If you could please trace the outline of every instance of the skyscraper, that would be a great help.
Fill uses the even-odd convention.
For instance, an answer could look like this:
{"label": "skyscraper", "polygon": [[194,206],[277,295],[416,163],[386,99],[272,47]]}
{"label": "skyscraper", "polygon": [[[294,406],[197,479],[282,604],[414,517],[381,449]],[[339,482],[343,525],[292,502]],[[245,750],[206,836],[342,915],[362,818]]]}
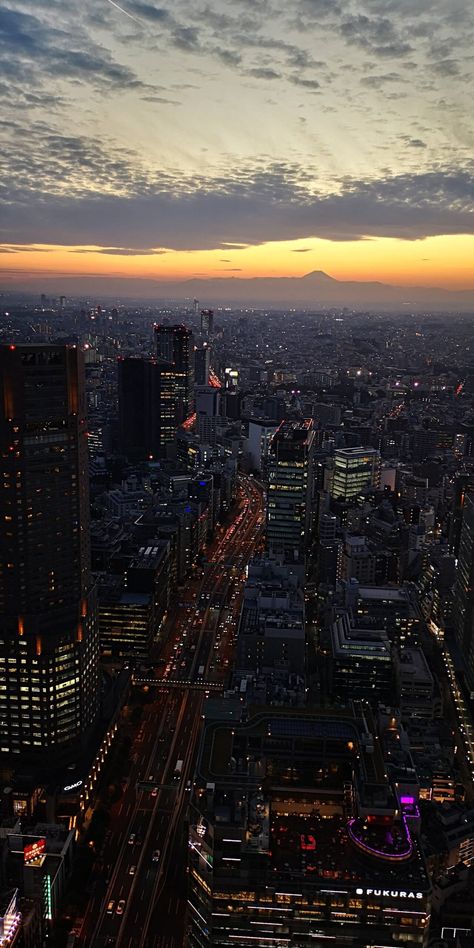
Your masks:
{"label": "skyscraper", "polygon": [[310,538],[312,509],[311,505],[314,438],[313,423],[311,419],[302,421],[283,421],[273,437],[268,465],[269,473],[266,532],[268,549],[272,552],[296,554],[303,558]]}
{"label": "skyscraper", "polygon": [[464,471],[455,475],[454,483],[454,494],[451,515],[449,539],[450,549],[452,553],[456,556],[458,555],[463,518],[464,508],[464,502],[466,494],[474,492],[474,472],[470,471]]}
{"label": "skyscraper", "polygon": [[466,493],[463,500],[463,509],[456,578],[453,590],[453,614],[456,640],[461,654],[463,658],[468,686],[474,692],[474,493]]}
{"label": "skyscraper", "polygon": [[156,355],[159,364],[164,363],[173,368],[175,376],[177,407],[177,420],[178,424],[191,415],[194,409],[194,339],[191,330],[182,325],[169,326],[165,325],[155,325]]}
{"label": "skyscraper", "polygon": [[143,460],[149,458],[164,458],[175,439],[178,413],[176,374],[174,364],[138,358],[119,359],[118,368],[119,413],[119,428],[120,448],[124,455],[133,460]]}
{"label": "skyscraper", "polygon": [[147,420],[145,416],[146,394],[149,382],[149,368],[150,364],[148,360],[137,358],[127,358],[118,360],[119,429],[119,439],[120,451],[131,460],[138,460],[146,458],[150,453],[149,438],[147,430]]}
{"label": "skyscraper", "polygon": [[207,343],[205,343],[195,350],[195,384],[199,386],[208,385],[209,383],[211,349]]}
{"label": "skyscraper", "polygon": [[213,334],[214,322],[214,311],[211,309],[201,309],[201,333],[204,338],[208,339]]}
{"label": "skyscraper", "polygon": [[0,751],[13,754],[54,752],[76,747],[94,722],[98,707],[98,640],[94,594],[90,579],[88,468],[83,356],[75,346],[47,345],[0,346],[0,441],[3,481],[0,497],[0,516],[2,524],[0,568]]}

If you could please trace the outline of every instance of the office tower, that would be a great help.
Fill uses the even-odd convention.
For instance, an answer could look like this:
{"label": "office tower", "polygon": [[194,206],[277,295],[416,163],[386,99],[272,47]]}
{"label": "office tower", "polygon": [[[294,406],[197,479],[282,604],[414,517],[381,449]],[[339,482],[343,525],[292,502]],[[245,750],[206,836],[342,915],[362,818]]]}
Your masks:
{"label": "office tower", "polygon": [[218,434],[224,430],[227,424],[226,420],[220,415],[220,403],[221,397],[220,390],[210,386],[200,386],[195,388],[196,415],[197,429],[201,442],[211,445],[216,444]]}
{"label": "office tower", "polygon": [[176,375],[174,365],[144,359],[126,358],[118,361],[119,423],[120,450],[130,460],[143,460],[151,458],[165,458],[175,441],[177,424],[177,408]]}
{"label": "office tower", "polygon": [[334,456],[334,466],[332,476],[332,486],[331,493],[334,498],[340,498],[347,501],[357,497],[364,488],[379,487],[381,462],[379,451],[372,448],[355,447],[351,448],[336,449]]}
{"label": "office tower", "polygon": [[454,493],[451,516],[449,539],[450,550],[456,556],[458,555],[463,517],[465,495],[474,491],[474,471],[457,473],[454,480]]}
{"label": "office tower", "polygon": [[474,493],[464,494],[462,522],[460,538],[456,578],[453,590],[453,615],[456,641],[463,659],[466,677],[469,688],[474,692]]}
{"label": "office tower", "polygon": [[144,359],[132,358],[118,360],[119,429],[119,441],[120,451],[131,460],[143,459],[150,454],[145,408],[147,401],[147,389],[149,385],[150,363]]}
{"label": "office tower", "polygon": [[370,618],[354,616],[351,610],[339,612],[332,626],[330,633],[330,643],[331,649],[329,663],[330,684],[328,689],[333,702],[347,704],[354,699],[364,699],[375,707],[380,702],[390,705],[398,697],[395,685],[395,657],[389,638],[382,623],[373,622]]}
{"label": "office tower", "polygon": [[259,472],[265,471],[271,447],[272,440],[279,423],[275,421],[264,419],[260,420],[254,419],[249,420],[249,432],[247,442],[250,468]]}
{"label": "office tower", "polygon": [[248,576],[244,591],[239,622],[234,674],[236,678],[257,676],[261,686],[265,681],[266,699],[270,703],[276,696],[276,689],[281,700],[291,691],[293,696],[287,700],[297,702],[297,685],[290,678],[296,675],[301,688],[301,703],[305,701],[304,678],[306,668],[305,649],[305,608],[304,593],[296,571],[292,565],[282,564],[273,557],[267,555],[249,561]]}
{"label": "office tower", "polygon": [[272,552],[293,555],[303,559],[310,539],[312,519],[312,478],[314,438],[313,423],[311,419],[302,421],[283,421],[273,437],[268,463],[269,478],[268,491],[266,532],[268,549]]}
{"label": "office tower", "polygon": [[204,338],[208,339],[212,336],[214,327],[214,311],[211,309],[201,309],[201,333]]}
{"label": "office tower", "polygon": [[205,344],[195,349],[195,382],[196,386],[201,386],[209,384],[211,347],[206,342]]}
{"label": "office tower", "polygon": [[182,325],[166,326],[158,324],[155,328],[156,352],[157,360],[159,364],[165,363],[173,369],[175,376],[177,411],[177,422],[180,423],[192,414],[194,407],[194,341],[192,331]]}
{"label": "office tower", "polygon": [[4,481],[0,495],[0,517],[2,524],[2,553],[0,565],[0,658],[1,668],[0,715],[0,749],[7,754],[39,753],[45,761],[49,752],[70,751],[83,739],[94,722],[98,707],[98,642],[95,600],[90,577],[88,467],[83,355],[75,346],[47,345],[0,346],[0,438]]}

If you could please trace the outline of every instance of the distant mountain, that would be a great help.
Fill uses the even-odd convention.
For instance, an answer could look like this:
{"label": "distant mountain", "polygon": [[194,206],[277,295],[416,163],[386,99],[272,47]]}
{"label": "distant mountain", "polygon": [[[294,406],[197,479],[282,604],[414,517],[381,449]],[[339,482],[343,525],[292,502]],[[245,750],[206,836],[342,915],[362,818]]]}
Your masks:
{"label": "distant mountain", "polygon": [[[351,309],[380,309],[454,311],[474,312],[474,290],[454,291],[433,287],[404,287],[376,282],[338,281],[322,271],[313,271],[301,277],[257,278],[252,279],[229,277],[210,279],[195,279],[178,282],[95,276],[35,277],[34,290],[56,296],[63,294],[75,296],[115,297],[177,302],[196,298],[204,305],[232,304],[262,306],[275,309],[290,305],[302,308],[321,309],[335,307],[345,307]],[[14,285],[9,281],[3,290],[30,289],[34,283],[31,279]]]}
{"label": "distant mountain", "polygon": [[322,271],[313,271],[300,278],[296,277],[240,279],[236,278],[196,279],[178,283],[155,284],[169,297],[178,298],[184,296],[188,298],[197,298],[207,304],[231,302],[276,306],[287,304],[318,308],[341,306],[352,309],[369,308],[401,308],[474,311],[474,291],[452,291],[431,287],[403,287],[375,282],[339,281]]}

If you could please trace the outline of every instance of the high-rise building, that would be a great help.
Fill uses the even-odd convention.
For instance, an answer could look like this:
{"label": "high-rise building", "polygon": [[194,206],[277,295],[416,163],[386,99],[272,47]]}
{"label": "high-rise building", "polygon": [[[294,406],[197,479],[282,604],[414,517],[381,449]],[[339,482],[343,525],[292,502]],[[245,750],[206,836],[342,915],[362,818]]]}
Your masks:
{"label": "high-rise building", "polygon": [[83,355],[75,346],[49,345],[0,346],[0,444],[4,477],[0,494],[1,543],[0,574],[0,751],[14,755],[36,753],[46,760],[48,752],[74,749],[93,726],[98,708],[98,640],[95,599],[90,577],[88,467]]}
{"label": "high-rise building", "polygon": [[177,425],[177,385],[174,365],[167,363],[158,363],[154,360],[127,358],[119,360],[118,368],[119,416],[119,429],[120,449],[125,456],[133,460],[165,457],[175,441]]}
{"label": "high-rise building", "polygon": [[195,350],[195,384],[198,386],[208,385],[209,383],[210,368],[211,348],[206,342]]}
{"label": "high-rise building", "polygon": [[248,447],[249,463],[251,467],[259,472],[265,471],[272,440],[278,425],[276,421],[264,419],[260,420],[254,419],[250,419],[249,424],[249,431],[247,443]]}
{"label": "high-rise building", "polygon": [[339,498],[346,501],[357,497],[364,488],[378,487],[380,483],[380,477],[381,461],[379,452],[372,448],[355,447],[336,449],[334,456],[331,493],[334,498]]}
{"label": "high-rise building", "polygon": [[214,324],[214,311],[211,309],[201,309],[201,333],[207,340],[213,334]]}
{"label": "high-rise building", "polygon": [[457,572],[453,592],[453,614],[456,640],[463,659],[468,686],[474,692],[474,493],[464,494],[462,524],[459,545]]}
{"label": "high-rise building", "polygon": [[451,517],[449,539],[450,549],[456,557],[458,555],[463,516],[465,495],[474,491],[474,471],[457,473],[454,480],[454,493]]}
{"label": "high-rise building", "polygon": [[279,426],[273,438],[268,463],[269,474],[266,531],[268,548],[271,552],[296,555],[303,559],[310,539],[312,518],[312,477],[314,438],[313,423],[311,419],[302,421],[285,421]]}
{"label": "high-rise building", "polygon": [[147,386],[149,382],[149,370],[150,364],[147,360],[136,358],[119,359],[118,366],[119,424],[119,443],[121,452],[129,459],[137,459],[144,458],[150,453],[145,412]]}
{"label": "high-rise building", "polygon": [[190,416],[194,409],[194,339],[191,330],[182,325],[155,325],[156,351],[157,360],[159,364],[165,363],[173,369],[175,376],[177,411],[177,420],[179,424]]}

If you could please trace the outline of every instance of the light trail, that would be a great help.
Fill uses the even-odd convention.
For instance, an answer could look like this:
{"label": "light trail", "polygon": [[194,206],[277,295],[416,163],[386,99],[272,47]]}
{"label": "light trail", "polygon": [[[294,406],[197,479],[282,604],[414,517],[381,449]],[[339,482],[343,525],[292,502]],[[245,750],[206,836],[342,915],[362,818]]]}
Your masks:
{"label": "light trail", "polygon": [[141,21],[123,8],[117,3],[113,0],[107,0],[107,2],[140,26],[142,25]]}

